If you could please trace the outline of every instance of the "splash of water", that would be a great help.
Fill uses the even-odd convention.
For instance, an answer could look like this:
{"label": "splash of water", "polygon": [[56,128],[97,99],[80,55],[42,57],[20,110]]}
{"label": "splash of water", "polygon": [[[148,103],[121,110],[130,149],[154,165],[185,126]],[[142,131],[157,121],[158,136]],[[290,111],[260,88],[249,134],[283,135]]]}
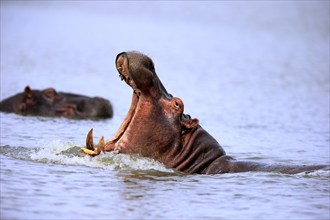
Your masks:
{"label": "splash of water", "polygon": [[71,143],[63,143],[59,140],[54,141],[39,143],[39,148],[14,147],[6,146],[1,146],[0,154],[22,160],[27,160],[35,162],[77,166],[83,166],[113,170],[155,170],[157,171],[173,173],[175,171],[167,168],[161,163],[149,158],[142,157],[137,155],[115,154],[111,152],[105,154],[103,153],[95,157],[91,157],[83,154],[79,147]]}

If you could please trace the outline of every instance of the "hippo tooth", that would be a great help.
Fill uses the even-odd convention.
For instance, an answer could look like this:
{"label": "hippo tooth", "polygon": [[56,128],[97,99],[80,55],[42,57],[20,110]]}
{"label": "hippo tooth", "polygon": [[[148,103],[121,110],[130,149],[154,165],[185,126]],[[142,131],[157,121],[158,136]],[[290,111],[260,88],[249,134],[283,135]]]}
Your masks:
{"label": "hippo tooth", "polygon": [[88,133],[87,137],[86,138],[86,148],[93,151],[94,150],[95,150],[94,144],[93,141],[93,129],[91,129]]}
{"label": "hippo tooth", "polygon": [[104,136],[102,136],[99,141],[97,147],[97,151],[99,152],[103,151],[105,143],[104,142]]}

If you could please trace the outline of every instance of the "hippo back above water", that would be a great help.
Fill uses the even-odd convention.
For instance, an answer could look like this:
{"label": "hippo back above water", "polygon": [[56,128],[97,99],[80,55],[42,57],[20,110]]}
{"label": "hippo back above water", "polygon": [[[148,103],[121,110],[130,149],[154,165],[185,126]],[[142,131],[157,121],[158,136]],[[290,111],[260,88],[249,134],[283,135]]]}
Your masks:
{"label": "hippo back above water", "polygon": [[0,102],[0,111],[5,112],[23,115],[45,116],[52,117],[61,116],[70,118],[83,119],[92,118],[90,119],[107,118],[111,118],[113,115],[113,109],[111,104],[108,100],[98,97],[93,97],[93,98],[81,95],[62,92],[57,92],[54,88],[49,88],[42,90],[33,90],[28,86],[26,86],[23,92],[10,97]]}
{"label": "hippo back above water", "polygon": [[121,79],[125,81],[133,90],[132,101],[131,106],[127,115],[115,136],[105,143],[103,136],[100,140],[97,146],[94,146],[93,139],[93,129],[87,134],[86,143],[87,148],[81,148],[84,152],[90,155],[95,156],[101,152],[112,151],[115,153],[138,154],[142,156],[149,157],[159,161],[168,167],[187,173],[211,174],[254,171],[278,172],[291,174],[325,168],[329,167],[326,165],[312,165],[308,166],[300,165],[270,165],[261,163],[246,161],[237,161],[233,158],[227,155],[220,145],[208,132],[203,129],[198,120],[184,113],[184,103],[180,98],[174,97],[168,93],[157,75],[152,60],[147,56],[137,52],[124,52],[117,55],[115,63]]}

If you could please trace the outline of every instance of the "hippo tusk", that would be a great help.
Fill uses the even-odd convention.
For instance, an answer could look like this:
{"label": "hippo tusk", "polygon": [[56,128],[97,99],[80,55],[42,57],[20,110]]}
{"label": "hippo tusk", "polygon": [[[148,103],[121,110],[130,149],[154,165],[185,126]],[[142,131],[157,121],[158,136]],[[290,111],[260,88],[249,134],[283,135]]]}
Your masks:
{"label": "hippo tusk", "polygon": [[104,144],[104,139],[103,135],[100,139],[96,148],[94,147],[93,138],[93,129],[91,129],[87,135],[86,142],[86,148],[81,148],[82,151],[87,154],[91,156],[95,156],[100,154],[100,152],[104,150],[105,142]]}
{"label": "hippo tusk", "polygon": [[105,143],[104,140],[104,136],[102,136],[99,141],[97,147],[96,152],[97,150],[98,154],[102,151],[104,150]]}
{"label": "hippo tusk", "polygon": [[93,151],[94,150],[95,150],[94,144],[93,141],[93,127],[88,133],[86,139],[86,148]]}

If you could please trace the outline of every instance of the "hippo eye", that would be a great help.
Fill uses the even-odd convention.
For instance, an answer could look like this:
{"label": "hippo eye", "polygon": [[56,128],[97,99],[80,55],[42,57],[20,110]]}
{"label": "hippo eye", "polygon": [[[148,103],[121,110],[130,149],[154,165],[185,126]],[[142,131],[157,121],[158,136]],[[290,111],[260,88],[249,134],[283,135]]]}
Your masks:
{"label": "hippo eye", "polygon": [[171,102],[173,104],[171,104],[174,111],[178,113],[182,112],[180,113],[182,114],[184,107],[184,105],[181,99],[180,98],[176,98],[176,97],[172,99]]}
{"label": "hippo eye", "polygon": [[52,88],[49,88],[43,91],[43,96],[44,94],[45,98],[52,100],[57,96],[57,94],[56,90]]}
{"label": "hippo eye", "polygon": [[179,107],[180,109],[180,104],[176,101],[175,100],[174,107],[178,109]]}

